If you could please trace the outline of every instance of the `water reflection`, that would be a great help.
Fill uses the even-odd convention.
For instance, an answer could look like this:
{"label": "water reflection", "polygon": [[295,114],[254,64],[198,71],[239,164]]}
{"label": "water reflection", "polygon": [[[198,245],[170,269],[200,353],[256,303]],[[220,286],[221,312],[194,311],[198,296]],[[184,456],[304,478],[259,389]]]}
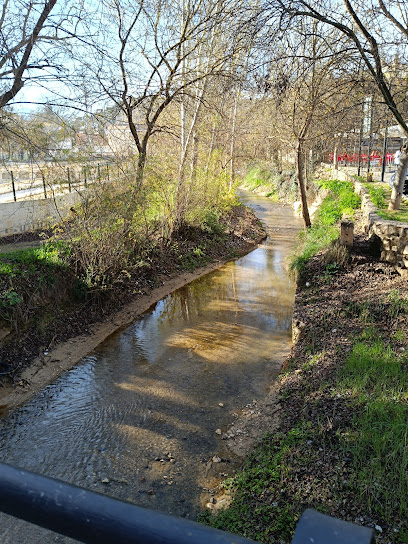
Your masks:
{"label": "water reflection", "polygon": [[[208,459],[223,445],[215,429],[225,430],[232,420],[232,415],[253,399],[264,397],[290,345],[290,329],[294,287],[287,275],[285,260],[292,246],[295,230],[300,226],[291,211],[261,198],[250,197],[250,202],[272,231],[269,240],[250,254],[190,284],[162,300],[150,311],[119,334],[113,336],[77,366],[43,391],[30,403],[0,422],[1,460],[25,468],[52,476],[152,508],[156,508],[178,515],[194,517],[199,508],[199,498],[206,481]],[[69,541],[1,515],[0,540],[3,544],[23,542],[65,542]],[[277,229],[288,223],[292,228]]]}

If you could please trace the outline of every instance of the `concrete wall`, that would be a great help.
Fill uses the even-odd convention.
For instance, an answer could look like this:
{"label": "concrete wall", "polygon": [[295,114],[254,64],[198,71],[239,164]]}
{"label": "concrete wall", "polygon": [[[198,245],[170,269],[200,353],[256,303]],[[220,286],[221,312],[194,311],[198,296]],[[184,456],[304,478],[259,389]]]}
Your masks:
{"label": "concrete wall", "polygon": [[23,201],[6,203],[0,204],[0,237],[4,237],[13,234],[45,228],[51,227],[69,214],[69,209],[79,201],[81,197],[79,193],[74,192],[63,195],[57,196],[53,199],[34,199]]}

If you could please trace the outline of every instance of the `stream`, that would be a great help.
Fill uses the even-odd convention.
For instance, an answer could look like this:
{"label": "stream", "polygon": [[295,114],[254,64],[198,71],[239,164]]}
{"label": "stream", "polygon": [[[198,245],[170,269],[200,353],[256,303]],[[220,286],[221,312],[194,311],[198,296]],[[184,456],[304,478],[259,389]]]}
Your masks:
{"label": "stream", "polygon": [[[46,387],[24,406],[0,420],[0,461],[49,476],[146,507],[193,519],[208,499],[210,461],[216,454],[220,460],[221,474],[230,474],[241,462],[227,451],[223,435],[245,406],[257,399],[265,398],[291,345],[291,324],[295,286],[288,275],[286,260],[292,250],[296,234],[302,221],[294,215],[292,209],[272,202],[267,198],[245,193],[241,197],[244,203],[252,207],[267,229],[268,237],[257,249],[176,291],[160,301],[140,318],[112,336],[54,383]],[[74,541],[2,514],[0,518],[0,543],[5,544],[70,543]]]}

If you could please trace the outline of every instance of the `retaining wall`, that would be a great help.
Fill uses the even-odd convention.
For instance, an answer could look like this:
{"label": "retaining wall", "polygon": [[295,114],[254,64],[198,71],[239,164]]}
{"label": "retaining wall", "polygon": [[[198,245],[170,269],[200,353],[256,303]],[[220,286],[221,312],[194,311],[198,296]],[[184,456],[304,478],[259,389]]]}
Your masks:
{"label": "retaining wall", "polygon": [[345,172],[333,170],[333,178],[351,181],[354,183],[355,190],[361,197],[361,208],[364,228],[369,235],[376,235],[381,241],[381,260],[397,266],[403,269],[408,269],[408,223],[386,220],[379,216],[376,208],[370,199],[369,192],[360,182]]}
{"label": "retaining wall", "polygon": [[45,199],[34,199],[0,204],[0,237],[4,237],[10,235],[38,229],[43,229],[51,227],[69,214],[69,209],[82,198],[79,192],[74,192]]}

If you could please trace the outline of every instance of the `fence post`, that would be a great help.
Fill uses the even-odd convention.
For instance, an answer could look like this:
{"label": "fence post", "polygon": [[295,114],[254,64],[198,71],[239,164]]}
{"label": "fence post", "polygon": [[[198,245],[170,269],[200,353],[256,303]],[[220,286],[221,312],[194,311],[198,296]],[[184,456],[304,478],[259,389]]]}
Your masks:
{"label": "fence post", "polygon": [[353,246],[354,230],[354,225],[353,221],[350,221],[344,220],[342,221],[341,222],[341,228],[340,243],[342,246],[351,247]]}
{"label": "fence post", "polygon": [[383,157],[381,175],[381,181],[384,182],[385,171],[386,163],[387,142],[388,128],[388,126],[386,126],[385,129],[384,137],[383,152]]}
{"label": "fence post", "polygon": [[15,184],[14,179],[14,175],[12,171],[10,172],[11,176],[12,187],[14,199],[15,202],[17,200],[16,195]]}
{"label": "fence post", "polygon": [[87,171],[86,166],[83,167],[84,179],[84,185],[86,189],[87,187]]}
{"label": "fence post", "polygon": [[45,181],[45,177],[43,173],[42,174],[42,180],[43,184],[44,196],[46,200],[47,198],[46,185]]}

